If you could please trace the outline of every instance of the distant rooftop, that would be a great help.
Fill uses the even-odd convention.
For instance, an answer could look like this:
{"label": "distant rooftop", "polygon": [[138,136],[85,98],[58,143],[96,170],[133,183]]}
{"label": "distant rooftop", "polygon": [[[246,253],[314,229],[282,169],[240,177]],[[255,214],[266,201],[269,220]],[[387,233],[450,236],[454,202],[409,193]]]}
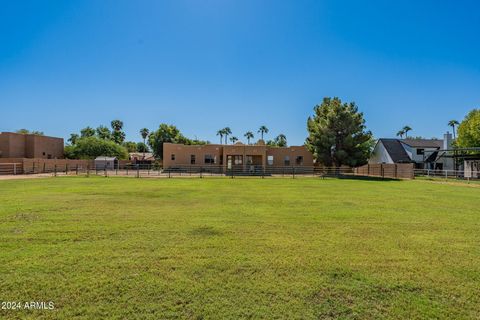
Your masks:
{"label": "distant rooftop", "polygon": [[97,156],[99,157],[95,158],[95,160],[104,161],[113,161],[117,159],[116,157],[101,156]]}
{"label": "distant rooftop", "polygon": [[443,140],[437,139],[402,139],[401,142],[412,147],[419,148],[442,148],[443,146]]}

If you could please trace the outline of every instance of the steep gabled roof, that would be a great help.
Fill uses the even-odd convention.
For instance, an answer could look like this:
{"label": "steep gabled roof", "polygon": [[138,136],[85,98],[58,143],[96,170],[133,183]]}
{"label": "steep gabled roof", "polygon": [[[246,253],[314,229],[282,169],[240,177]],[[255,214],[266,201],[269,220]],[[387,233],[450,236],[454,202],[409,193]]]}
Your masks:
{"label": "steep gabled roof", "polygon": [[397,139],[382,139],[378,140],[381,141],[391,158],[394,163],[408,163],[412,162],[412,161],[406,152],[400,141]]}
{"label": "steep gabled roof", "polygon": [[438,156],[439,152],[438,151],[434,151],[436,152],[433,152],[429,155],[427,159],[425,159],[425,162],[429,163],[430,162],[435,162]]}
{"label": "steep gabled roof", "polygon": [[403,139],[405,140],[400,140],[405,144],[415,148],[442,148],[443,146],[443,140],[435,139]]}

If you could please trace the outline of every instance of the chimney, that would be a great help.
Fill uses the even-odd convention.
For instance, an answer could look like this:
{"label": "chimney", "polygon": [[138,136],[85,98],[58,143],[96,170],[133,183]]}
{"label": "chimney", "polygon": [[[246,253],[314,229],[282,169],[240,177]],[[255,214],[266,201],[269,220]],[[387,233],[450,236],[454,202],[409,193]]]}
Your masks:
{"label": "chimney", "polygon": [[443,144],[443,148],[444,150],[451,149],[452,145],[452,134],[447,131],[446,135],[445,133],[444,135]]}

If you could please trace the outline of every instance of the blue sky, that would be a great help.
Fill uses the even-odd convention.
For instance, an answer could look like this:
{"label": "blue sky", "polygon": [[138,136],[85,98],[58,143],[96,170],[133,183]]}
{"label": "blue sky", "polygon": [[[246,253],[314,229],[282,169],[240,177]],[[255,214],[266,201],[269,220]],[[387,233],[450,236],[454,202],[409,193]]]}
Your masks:
{"label": "blue sky", "polygon": [[306,119],[324,96],[337,96],[346,101],[355,101],[364,113],[368,127],[376,137],[391,137],[407,123],[414,129],[411,134],[439,138],[448,128],[445,123],[452,119],[461,120],[468,111],[480,105],[480,1],[393,1],[249,0],[59,1],[45,1],[0,1],[0,131],[11,131],[21,128],[40,130],[49,135],[66,137],[88,125],[95,127],[117,118],[124,121],[128,140],[140,140],[138,130],[143,127],[154,129],[162,122],[175,124],[188,136],[217,142],[215,131],[228,125],[239,138],[248,130],[254,131],[264,123],[270,130],[269,138],[285,133],[290,144],[302,144],[306,136]]}

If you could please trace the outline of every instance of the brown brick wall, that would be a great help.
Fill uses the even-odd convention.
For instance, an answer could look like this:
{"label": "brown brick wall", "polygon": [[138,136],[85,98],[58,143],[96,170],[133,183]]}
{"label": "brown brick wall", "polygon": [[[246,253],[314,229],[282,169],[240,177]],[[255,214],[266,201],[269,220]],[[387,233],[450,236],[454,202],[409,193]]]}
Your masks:
{"label": "brown brick wall", "polygon": [[0,133],[0,158],[9,156],[9,141],[7,135]]}
{"label": "brown brick wall", "polygon": [[25,157],[25,135],[18,134],[6,132],[2,132],[4,133],[0,133],[0,150],[2,158],[8,158]]}
{"label": "brown brick wall", "polygon": [[64,159],[64,142],[62,138],[25,134],[21,134],[6,132],[0,133],[0,157],[5,158],[42,158],[46,159],[50,156],[53,159]]}
{"label": "brown brick wall", "polygon": [[26,145],[25,156],[28,158],[42,158],[47,159],[50,155],[50,159],[63,159],[64,155],[64,142],[62,138],[51,137],[34,135],[26,135]]}

